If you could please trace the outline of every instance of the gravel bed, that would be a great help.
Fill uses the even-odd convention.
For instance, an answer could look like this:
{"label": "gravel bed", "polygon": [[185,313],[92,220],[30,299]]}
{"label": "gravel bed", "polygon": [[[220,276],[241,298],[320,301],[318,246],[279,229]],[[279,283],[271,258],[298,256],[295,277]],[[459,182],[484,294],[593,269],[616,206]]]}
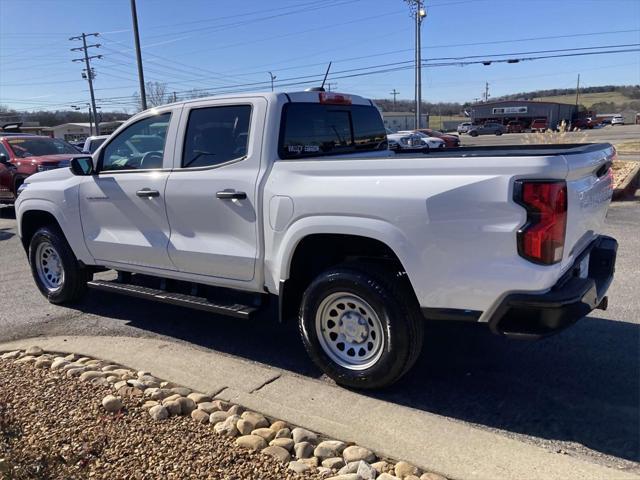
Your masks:
{"label": "gravel bed", "polygon": [[34,346],[22,351],[7,352],[0,355],[0,475],[13,479],[34,479],[101,478],[107,479],[186,478],[286,480],[291,479],[362,480],[447,480],[436,473],[425,472],[406,462],[381,458],[369,449],[350,443],[324,438],[313,432],[212,397],[160,379],[145,371],[136,372],[123,366],[73,354],[57,356]]}
{"label": "gravel bed", "polygon": [[287,465],[267,456],[236,446],[233,438],[217,435],[209,425],[198,424],[186,417],[172,417],[162,422],[151,422],[148,413],[140,407],[135,399],[123,397],[124,409],[118,414],[108,414],[101,405],[101,399],[112,391],[109,387],[67,378],[61,374],[27,364],[0,361],[0,478],[31,479],[160,479],[208,478],[213,479],[315,479],[322,478],[316,473],[297,474],[287,469]]}

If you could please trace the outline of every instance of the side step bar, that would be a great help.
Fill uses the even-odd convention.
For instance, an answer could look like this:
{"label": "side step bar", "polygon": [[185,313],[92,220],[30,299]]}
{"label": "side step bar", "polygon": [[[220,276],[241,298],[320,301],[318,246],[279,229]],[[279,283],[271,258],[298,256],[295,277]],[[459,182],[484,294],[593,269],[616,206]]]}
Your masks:
{"label": "side step bar", "polygon": [[211,312],[217,314],[231,316],[241,318],[249,318],[253,312],[258,310],[256,307],[238,304],[216,304],[203,297],[194,296],[177,293],[172,293],[157,289],[130,284],[120,283],[113,281],[94,280],[88,282],[88,286],[95,289],[109,292],[122,294],[139,298],[195,309]]}

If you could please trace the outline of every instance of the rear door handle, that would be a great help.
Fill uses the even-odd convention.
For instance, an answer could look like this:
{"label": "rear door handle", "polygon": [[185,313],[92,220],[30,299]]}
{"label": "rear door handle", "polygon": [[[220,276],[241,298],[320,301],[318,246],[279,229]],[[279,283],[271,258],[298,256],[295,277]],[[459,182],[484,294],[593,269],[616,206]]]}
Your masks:
{"label": "rear door handle", "polygon": [[158,190],[153,190],[148,188],[144,188],[142,189],[137,191],[136,194],[139,197],[146,198],[157,197],[161,196]]}
{"label": "rear door handle", "polygon": [[226,200],[230,200],[237,199],[242,200],[247,198],[247,194],[245,192],[241,192],[232,190],[223,190],[225,191],[220,191],[216,193],[216,197],[219,199]]}

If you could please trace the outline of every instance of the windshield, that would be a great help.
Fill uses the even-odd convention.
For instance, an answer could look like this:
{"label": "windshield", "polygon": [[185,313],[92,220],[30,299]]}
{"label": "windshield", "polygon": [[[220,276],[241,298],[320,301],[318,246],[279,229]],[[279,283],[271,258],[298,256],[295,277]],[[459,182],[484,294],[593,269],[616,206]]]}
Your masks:
{"label": "windshield", "polygon": [[76,154],[79,152],[73,146],[62,140],[50,138],[24,137],[9,138],[7,142],[17,158],[26,158],[36,156],[64,154]]}
{"label": "windshield", "polygon": [[90,153],[94,153],[97,149],[106,139],[107,138],[103,138],[99,139],[94,139],[90,141],[89,147],[89,151]]}

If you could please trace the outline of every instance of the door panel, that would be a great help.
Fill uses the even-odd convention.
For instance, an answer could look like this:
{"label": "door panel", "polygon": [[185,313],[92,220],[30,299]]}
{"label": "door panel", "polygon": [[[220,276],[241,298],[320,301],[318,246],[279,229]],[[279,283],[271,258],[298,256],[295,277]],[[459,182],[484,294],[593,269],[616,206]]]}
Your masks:
{"label": "door panel", "polygon": [[[133,172],[123,173],[102,174],[88,178],[80,185],[80,200],[82,224],[87,247],[96,260],[169,269],[174,268],[167,254],[167,247],[169,239],[169,229],[163,195],[169,172]],[[137,192],[145,189],[158,191],[159,197],[138,197]]]}
{"label": "door panel", "polygon": [[96,260],[105,264],[118,263],[163,269],[176,270],[167,253],[170,231],[165,208],[165,190],[170,168],[162,169],[172,165],[175,134],[179,123],[180,107],[173,107],[145,117],[129,125],[107,140],[98,157],[98,174],[86,178],[80,186],[80,207],[82,224],[87,247]]}
{"label": "door panel", "polygon": [[[11,166],[13,165],[0,163],[0,200],[4,200],[13,199],[12,185],[13,181],[13,177],[11,169],[15,167]],[[4,154],[7,159],[10,159],[9,154],[5,147],[0,143],[0,154]]]}
{"label": "door panel", "polygon": [[[168,251],[173,264],[181,271],[190,273],[244,281],[253,280],[255,273],[255,265],[258,254],[258,235],[256,185],[260,169],[261,139],[257,134],[263,130],[266,108],[266,100],[259,98],[244,101],[244,105],[219,105],[212,107],[210,102],[200,108],[197,104],[183,112],[183,124],[181,128],[184,148],[176,155],[180,160],[169,176],[166,192],[167,214],[171,228],[171,233]],[[234,193],[240,193],[241,198],[232,198]],[[197,163],[199,167],[189,168]]]}

